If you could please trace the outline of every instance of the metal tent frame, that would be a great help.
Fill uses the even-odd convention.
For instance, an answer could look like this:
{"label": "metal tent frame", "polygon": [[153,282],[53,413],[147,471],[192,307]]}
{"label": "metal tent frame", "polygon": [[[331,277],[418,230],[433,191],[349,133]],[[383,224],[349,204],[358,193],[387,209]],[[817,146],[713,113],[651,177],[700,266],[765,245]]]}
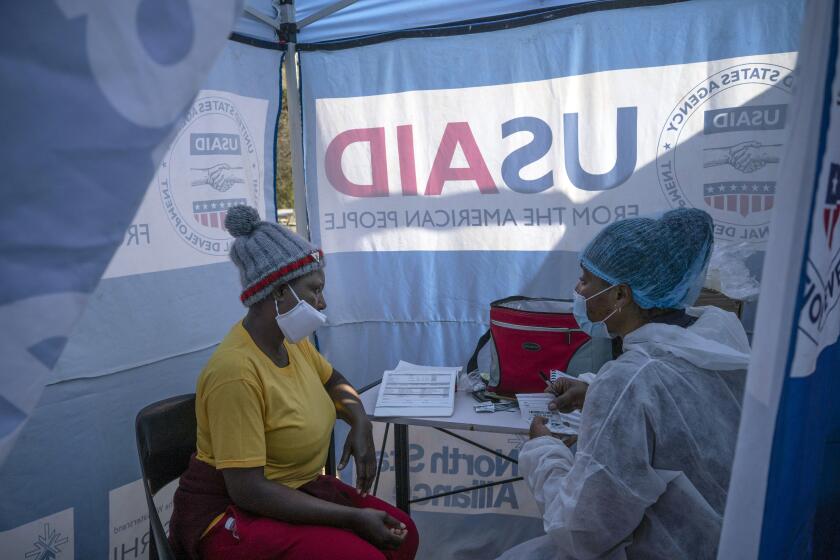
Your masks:
{"label": "metal tent frame", "polygon": [[274,28],[285,43],[286,53],[284,60],[287,89],[287,99],[289,118],[290,145],[291,149],[296,227],[298,233],[307,239],[311,238],[309,228],[304,172],[302,118],[296,49],[298,32],[303,28],[357,2],[357,0],[341,0],[299,21],[295,20],[296,16],[294,0],[273,0],[272,4],[276,12],[274,16],[268,15],[250,6],[245,6],[245,12],[252,17]]}

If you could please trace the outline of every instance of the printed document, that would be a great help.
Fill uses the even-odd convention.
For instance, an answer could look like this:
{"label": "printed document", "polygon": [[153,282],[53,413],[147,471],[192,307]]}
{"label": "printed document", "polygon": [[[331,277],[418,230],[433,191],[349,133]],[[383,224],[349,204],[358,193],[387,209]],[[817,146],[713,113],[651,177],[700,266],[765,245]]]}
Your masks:
{"label": "printed document", "polygon": [[406,417],[451,416],[454,411],[455,381],[460,367],[450,367],[420,366],[401,361],[395,369],[384,372],[374,413],[375,417]]}
{"label": "printed document", "polygon": [[555,395],[548,393],[522,393],[516,395],[522,418],[530,424],[535,416],[543,416],[549,419],[547,425],[551,432],[566,435],[577,435],[580,427],[581,417],[580,411],[574,411],[570,413],[562,413],[555,411],[549,411],[548,406]]}

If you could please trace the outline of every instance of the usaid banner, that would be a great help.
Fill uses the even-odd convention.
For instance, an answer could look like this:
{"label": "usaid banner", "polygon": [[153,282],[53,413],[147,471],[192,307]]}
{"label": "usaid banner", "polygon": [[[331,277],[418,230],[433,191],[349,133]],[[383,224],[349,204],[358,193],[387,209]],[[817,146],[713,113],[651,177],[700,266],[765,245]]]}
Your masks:
{"label": "usaid banner", "polygon": [[[226,91],[201,90],[186,113],[173,140],[161,162],[121,246],[110,263],[104,275],[108,278],[225,262],[233,239],[223,227],[227,209],[234,205],[245,204],[257,208],[261,216],[265,216],[264,176],[265,137],[269,103],[268,99],[247,97]],[[244,50],[250,48],[237,46],[231,49]]]}
{"label": "usaid banner", "polygon": [[[569,298],[577,276],[577,253],[600,229],[618,220],[683,207],[702,208],[714,217],[716,241],[763,250],[770,234],[770,222],[780,193],[791,186],[779,183],[780,165],[792,116],[790,111],[802,11],[802,0],[782,0],[769,7],[762,1],[700,0],[611,11],[594,6],[592,12],[516,28],[435,38],[410,38],[363,46],[300,51],[307,194],[311,238],[325,249],[330,265],[326,290],[331,323],[319,335],[338,366],[352,358],[365,382],[414,351],[409,336],[447,350],[417,363],[463,364],[486,325],[489,301],[513,294]],[[359,359],[348,350],[375,339],[378,350]],[[403,289],[409,279],[420,289]]]}
{"label": "usaid banner", "polygon": [[[701,0],[658,6],[596,11],[523,27],[457,36],[400,40],[343,49],[300,51],[310,235],[326,250],[329,325],[318,333],[321,350],[359,386],[372,381],[401,359],[429,365],[463,365],[487,326],[489,302],[510,295],[569,298],[579,272],[577,254],[598,231],[614,221],[680,207],[701,208],[713,216],[718,243],[744,243],[755,250],[766,247],[779,195],[792,187],[778,181],[782,155],[787,148],[802,2],[793,0],[780,2]],[[430,490],[501,479],[481,458],[487,476],[465,475],[463,454],[482,454],[412,427],[412,497],[421,498]],[[470,496],[417,503],[416,512],[435,511],[437,519],[419,518],[439,530],[453,530],[493,549],[491,532],[476,535],[462,518],[465,511],[505,515],[506,534],[525,536],[540,522],[528,517],[528,489],[513,486],[515,502],[495,488],[491,506],[473,507]],[[491,434],[482,442],[490,448],[513,451],[506,437]],[[445,455],[460,468],[457,473],[443,472]]]}
{"label": "usaid banner", "polygon": [[[811,183],[814,198],[804,268],[804,288],[803,299],[799,315],[794,355],[790,375],[796,378],[809,376],[815,372],[819,356],[823,350],[835,344],[840,333],[840,228],[837,223],[840,219],[840,82],[836,68],[831,71],[828,76],[834,76],[836,81],[829,87],[832,97],[828,105],[827,122],[821,138],[823,151],[817,173]],[[830,62],[835,65],[840,59]]]}
{"label": "usaid banner", "polygon": [[318,219],[321,241],[326,252],[442,250],[579,250],[607,223],[674,207],[698,207],[714,215],[718,239],[761,245],[767,239],[784,141],[796,53],[780,53],[658,67],[616,70],[523,83],[316,100],[315,156],[317,161]]}
{"label": "usaid banner", "polygon": [[[236,204],[252,205],[268,220],[274,212],[273,193],[274,169],[272,165],[276,117],[279,107],[279,78],[280,52],[229,41],[219,55],[204,84],[181,116],[130,223],[123,233],[122,242],[107,267],[92,299],[51,376],[50,381],[100,376],[215,345],[244,311],[238,299],[240,287],[235,267],[230,263],[228,252],[233,239],[223,227],[227,209]],[[124,320],[127,313],[133,318],[130,322]],[[160,336],[162,324],[167,336]]]}
{"label": "usaid banner", "polygon": [[840,233],[837,226],[840,206],[840,48],[840,6],[837,1],[809,3],[804,21],[796,98],[791,107],[794,120],[781,178],[789,186],[774,217],[774,228],[763,276],[775,279],[762,290],[741,425],[720,548],[720,558],[837,558],[840,554],[840,414],[836,401],[840,391]]}
{"label": "usaid banner", "polygon": [[[281,52],[226,40],[230,27],[221,31],[219,45],[200,80],[192,86],[170,125],[161,129],[128,125],[110,113],[104,98],[89,106],[66,97],[75,90],[56,86],[64,75],[52,76],[42,89],[26,83],[26,96],[44,95],[49,101],[32,107],[32,113],[47,111],[47,116],[30,116],[20,138],[37,137],[42,145],[27,152],[37,159],[11,163],[46,182],[16,180],[30,189],[18,189],[13,199],[25,208],[1,224],[18,228],[3,237],[5,243],[48,239],[61,251],[33,250],[32,259],[41,272],[22,278],[2,276],[16,292],[45,290],[44,283],[85,281],[87,293],[70,309],[57,293],[36,298],[49,306],[39,311],[18,302],[7,307],[27,313],[4,322],[15,327],[0,343],[11,367],[2,369],[4,398],[31,390],[33,410],[7,460],[0,467],[0,487],[5,500],[0,508],[0,558],[83,558],[136,559],[148,557],[148,513],[141,483],[134,434],[134,416],[146,405],[170,396],[194,391],[195,380],[216,344],[245,311],[237,298],[241,288],[236,270],[225,254],[231,238],[222,227],[227,207],[241,200],[257,208],[264,217],[273,215],[273,149],[279,104]],[[52,68],[62,57],[53,53],[84,52],[84,48],[57,34],[38,38],[37,46],[58,41],[43,67]],[[159,495],[161,517],[169,519],[172,492],[172,488]],[[18,357],[39,364],[41,379],[18,367]],[[6,409],[0,400],[0,428],[11,425]],[[96,258],[100,265],[95,275],[82,257]],[[39,228],[30,223],[38,211],[44,215]],[[28,259],[30,254],[19,248],[12,253]],[[48,381],[44,391],[33,383]],[[35,28],[46,21],[33,17]],[[49,158],[67,153],[58,163]],[[97,97],[88,90],[82,99]],[[61,117],[46,118],[59,109]],[[189,35],[179,27],[180,39]],[[73,77],[71,85],[84,83]]]}

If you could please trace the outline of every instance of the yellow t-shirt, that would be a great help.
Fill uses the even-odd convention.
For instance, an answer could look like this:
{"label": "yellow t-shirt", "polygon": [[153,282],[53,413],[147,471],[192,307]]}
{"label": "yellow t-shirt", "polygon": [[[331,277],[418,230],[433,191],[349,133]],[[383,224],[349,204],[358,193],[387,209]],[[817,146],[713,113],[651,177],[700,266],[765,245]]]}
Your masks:
{"label": "yellow t-shirt", "polygon": [[282,368],[275,365],[256,345],[240,321],[231,330],[215,351],[198,379],[196,395],[197,441],[197,458],[219,469],[235,467],[243,468],[263,466],[266,478],[295,489],[314,479],[321,473],[326,461],[331,433],[336,419],[335,406],[324,387],[332,373],[333,367],[306,339],[296,344],[284,341],[289,357],[289,365]]}

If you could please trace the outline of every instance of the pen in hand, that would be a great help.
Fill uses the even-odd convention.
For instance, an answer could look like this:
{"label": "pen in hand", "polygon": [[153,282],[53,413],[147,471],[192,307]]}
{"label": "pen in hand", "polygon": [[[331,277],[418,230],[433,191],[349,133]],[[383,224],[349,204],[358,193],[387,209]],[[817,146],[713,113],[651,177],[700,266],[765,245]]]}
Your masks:
{"label": "pen in hand", "polygon": [[553,394],[557,395],[557,393],[552,383],[546,375],[542,371],[538,371],[539,375],[546,384],[547,387],[549,391]]}

